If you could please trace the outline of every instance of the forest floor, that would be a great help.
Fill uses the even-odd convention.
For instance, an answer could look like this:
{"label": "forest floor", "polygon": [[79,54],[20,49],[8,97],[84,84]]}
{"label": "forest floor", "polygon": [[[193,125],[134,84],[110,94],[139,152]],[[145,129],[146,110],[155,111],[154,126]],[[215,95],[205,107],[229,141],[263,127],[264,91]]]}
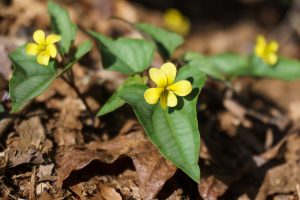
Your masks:
{"label": "forest floor", "polygon": [[[59,78],[48,90],[28,105],[23,112],[13,115],[5,114],[0,117],[0,199],[103,199],[108,200],[161,199],[178,200],[182,199],[229,200],[233,199],[246,200],[251,199],[300,200],[300,81],[287,82],[275,80],[243,77],[233,80],[230,85],[210,79],[201,92],[198,105],[198,118],[201,137],[201,147],[199,164],[201,169],[201,182],[197,184],[161,156],[145,135],[132,110],[128,105],[112,113],[100,118],[91,118],[84,105],[73,90]],[[206,54],[213,54],[230,51],[246,54],[252,51],[257,34],[264,34],[279,41],[281,55],[293,58],[300,58],[300,49],[299,36],[287,17],[279,17],[282,11],[273,10],[266,6],[262,12],[268,12],[265,18],[254,20],[250,17],[242,17],[233,23],[224,25],[221,20],[204,23],[193,22],[193,30],[177,53],[190,50]],[[7,95],[8,83],[12,68],[8,55],[16,47],[30,40],[32,32],[36,29],[50,30],[46,1],[25,0],[0,1],[0,97]],[[73,20],[83,28],[95,30],[111,36],[123,35],[132,37],[137,34],[124,22],[108,19],[112,16],[119,16],[133,22],[142,21],[161,26],[162,11],[145,7],[127,1],[93,0],[71,1],[65,0],[58,2],[68,9]],[[99,53],[94,49],[78,64],[74,66],[76,84],[95,114],[125,78],[119,73],[102,70]],[[76,43],[86,40],[87,36],[80,32]],[[159,66],[162,61],[156,58],[154,65]],[[4,105],[9,110],[9,102]],[[285,14],[290,14],[288,9]]]}

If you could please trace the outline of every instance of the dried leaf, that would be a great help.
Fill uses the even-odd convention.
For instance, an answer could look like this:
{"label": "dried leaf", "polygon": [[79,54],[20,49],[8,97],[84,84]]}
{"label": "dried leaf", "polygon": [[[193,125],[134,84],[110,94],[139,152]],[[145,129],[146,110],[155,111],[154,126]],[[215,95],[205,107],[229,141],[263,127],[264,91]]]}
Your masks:
{"label": "dried leaf", "polygon": [[45,162],[45,161],[41,152],[31,148],[32,149],[29,149],[25,152],[18,152],[16,155],[12,150],[8,152],[9,162],[10,162],[9,167],[15,167],[22,164],[41,164]]}
{"label": "dried leaf", "polygon": [[60,166],[58,170],[58,177],[57,182],[59,187],[63,187],[63,182],[69,177],[72,171],[76,171],[82,169],[91,163],[92,161],[97,160],[104,163],[112,163],[118,158],[117,156],[113,156],[104,151],[86,150],[74,149],[70,151],[65,153],[61,159],[60,164]]}
{"label": "dried leaf", "polygon": [[40,165],[38,169],[38,171],[36,175],[39,179],[41,182],[41,180],[46,181],[44,180],[49,180],[49,177],[51,181],[52,179],[51,180],[52,175],[52,171],[54,167],[54,165],[52,162],[51,164],[45,165]]}
{"label": "dried leaf", "polygon": [[300,166],[298,162],[290,162],[270,169],[267,173],[264,180],[262,185],[255,199],[258,200],[263,200],[267,199],[268,195],[281,194],[288,194],[294,192],[296,192],[296,186],[300,181]]}
{"label": "dried leaf", "polygon": [[37,116],[30,118],[27,120],[22,121],[22,122],[18,127],[17,125],[16,129],[20,137],[20,142],[18,148],[19,151],[25,151],[29,148],[32,147],[37,148],[44,142],[46,137],[45,135],[45,131],[43,125],[42,125],[39,117]]}
{"label": "dried leaf", "polygon": [[211,176],[207,178],[203,178],[199,184],[198,185],[198,189],[199,193],[204,200],[217,200],[219,196],[223,195],[228,188],[228,186],[226,185],[221,181],[217,179],[213,176]]}
{"label": "dried leaf", "polygon": [[136,169],[139,181],[140,193],[142,199],[153,199],[164,185],[165,181],[172,177],[176,171],[176,167],[168,161],[163,158],[152,144],[139,132],[136,133],[118,137],[116,139],[103,143],[92,143],[88,146],[94,150],[82,150],[74,149],[64,155],[62,159],[61,166],[58,171],[58,183],[61,187],[64,181],[69,177],[72,171],[79,170],[85,167],[95,160],[108,164],[112,163],[122,155],[126,155],[131,158]]}

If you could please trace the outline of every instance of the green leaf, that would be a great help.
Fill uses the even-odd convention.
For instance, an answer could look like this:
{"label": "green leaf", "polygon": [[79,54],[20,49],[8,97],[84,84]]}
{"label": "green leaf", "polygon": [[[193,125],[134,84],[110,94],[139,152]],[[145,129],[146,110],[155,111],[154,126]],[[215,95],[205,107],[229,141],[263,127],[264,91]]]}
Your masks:
{"label": "green leaf", "polygon": [[51,18],[51,26],[55,33],[61,36],[63,38],[62,39],[59,43],[60,50],[62,54],[66,54],[69,52],[71,45],[74,40],[76,36],[77,27],[71,20],[69,15],[67,11],[58,5],[51,1],[49,1],[48,4],[48,12]]}
{"label": "green leaf", "polygon": [[6,111],[5,110],[5,109],[1,103],[0,104],[0,114]]}
{"label": "green leaf", "polygon": [[60,76],[61,75],[70,68],[77,62],[86,54],[90,51],[92,47],[92,43],[90,41],[86,41],[82,43],[81,43],[76,50],[74,56],[73,54],[73,58],[72,58],[70,63],[67,64],[64,68],[57,76]]}
{"label": "green leaf", "polygon": [[12,112],[18,111],[21,107],[25,103],[39,95],[50,85],[53,80],[55,80],[56,75],[55,62],[51,60],[48,66],[38,64],[36,60],[36,56],[30,56],[26,54],[24,46],[20,47],[10,54],[10,58],[12,61],[14,66],[14,70],[11,78],[9,82],[9,93],[12,100]]}
{"label": "green leaf", "polygon": [[224,80],[225,78],[223,74],[217,67],[210,62],[209,58],[206,57],[200,54],[192,52],[188,52],[188,53],[184,55],[184,60],[189,62],[187,64],[187,65],[192,67],[197,68],[206,74],[216,79]]}
{"label": "green leaf", "polygon": [[152,142],[159,150],[165,158],[171,160],[177,167],[181,169],[196,182],[199,182],[200,178],[200,172],[198,164],[200,143],[200,135],[198,130],[197,113],[196,108],[197,98],[206,80],[205,74],[198,69],[190,66],[185,66],[180,70],[176,80],[181,80],[186,79],[192,82],[193,88],[191,94],[184,98],[178,97],[179,103],[174,109],[163,110],[159,104],[153,105],[147,104],[144,99],[144,93],[147,87],[143,85],[132,85],[124,87],[120,93],[120,97],[123,99],[133,107],[138,119],[145,129],[148,136]]}
{"label": "green leaf", "polygon": [[168,60],[176,49],[177,48],[181,45],[183,44],[184,40],[181,36],[175,33],[165,30],[149,24],[143,23],[139,23],[135,25],[137,29],[145,33],[151,37],[154,41],[161,56],[166,60]]}
{"label": "green leaf", "polygon": [[120,38],[116,40],[113,40],[99,33],[95,32],[89,31],[89,34],[96,39],[97,43],[98,42],[104,68],[111,70],[118,71],[127,74],[132,74],[144,71],[146,69],[150,66],[153,60],[154,52],[154,45],[150,42],[140,39]]}
{"label": "green leaf", "polygon": [[90,41],[86,41],[82,43],[81,43],[76,50],[75,54],[74,55],[74,60],[76,60],[76,62],[82,57],[90,51],[92,47],[92,43]]}
{"label": "green leaf", "polygon": [[129,77],[128,78],[117,90],[108,100],[99,111],[98,110],[97,116],[102,116],[107,114],[123,106],[126,102],[122,99],[119,96],[119,94],[124,87],[125,86],[136,84],[143,84],[144,81],[142,77],[138,75],[133,76]]}
{"label": "green leaf", "polygon": [[300,78],[300,63],[299,61],[285,58],[279,58],[279,60],[277,64],[273,66],[266,64],[263,60],[259,58],[254,55],[253,54],[251,58],[252,62],[252,68],[251,66],[252,71],[251,71],[253,76],[265,77],[278,79],[290,81],[293,80],[299,80]]}
{"label": "green leaf", "polygon": [[223,74],[227,77],[231,78],[237,76],[243,76],[248,75],[250,74],[250,70],[249,65],[248,58],[237,54],[231,53],[222,53],[224,54],[220,54],[212,56],[209,59],[213,66]]}

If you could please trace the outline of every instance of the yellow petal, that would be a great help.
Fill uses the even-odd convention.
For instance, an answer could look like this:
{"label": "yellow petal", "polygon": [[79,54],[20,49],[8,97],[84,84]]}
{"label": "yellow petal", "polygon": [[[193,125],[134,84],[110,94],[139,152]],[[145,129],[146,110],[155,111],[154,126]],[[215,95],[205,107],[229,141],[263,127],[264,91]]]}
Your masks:
{"label": "yellow petal", "polygon": [[182,80],[182,81],[177,82],[169,86],[168,89],[174,92],[176,95],[181,96],[185,96],[189,94],[192,90],[192,87],[190,82],[186,80]]}
{"label": "yellow petal", "polygon": [[276,53],[271,53],[273,54],[269,54],[266,59],[266,62],[271,65],[272,65],[276,64],[278,60],[278,55],[277,57]]}
{"label": "yellow petal", "polygon": [[165,90],[161,95],[160,98],[160,104],[163,109],[166,109],[167,107],[167,102],[168,94],[169,92]]}
{"label": "yellow petal", "polygon": [[55,58],[57,54],[57,50],[55,46],[56,45],[51,44],[53,45],[48,45],[47,47],[47,51],[49,51],[51,57],[54,58]]}
{"label": "yellow petal", "polygon": [[151,79],[157,86],[158,87],[163,87],[167,86],[167,78],[166,74],[159,69],[155,68],[151,68],[149,71],[149,75]]}
{"label": "yellow petal", "polygon": [[36,43],[41,45],[45,45],[45,35],[44,31],[40,30],[38,30],[34,32],[33,37],[33,38]]}
{"label": "yellow petal", "polygon": [[146,90],[144,94],[144,97],[147,103],[150,104],[156,104],[158,101],[161,95],[164,90],[164,88],[150,88]]}
{"label": "yellow petal", "polygon": [[265,52],[267,45],[265,38],[261,35],[260,34],[257,38],[256,44],[255,47],[255,54],[258,56],[263,56]]}
{"label": "yellow petal", "polygon": [[171,107],[175,107],[177,104],[177,98],[173,92],[171,91],[169,91],[167,98],[167,106]]}
{"label": "yellow petal", "polygon": [[44,51],[37,56],[37,62],[42,65],[46,65],[47,66],[49,62],[50,58],[50,52],[46,50],[47,51]]}
{"label": "yellow petal", "polygon": [[36,55],[40,53],[43,49],[43,46],[40,46],[34,43],[30,43],[26,45],[26,53],[30,55]]}
{"label": "yellow petal", "polygon": [[168,81],[167,85],[169,85],[173,84],[174,81],[176,76],[177,70],[174,64],[169,62],[170,63],[166,63],[162,65],[160,69],[161,69],[161,71],[165,73],[167,78],[167,83]]}
{"label": "yellow petal", "polygon": [[61,36],[54,34],[50,34],[48,37],[47,35],[46,42],[48,45],[53,44],[61,40]]}
{"label": "yellow petal", "polygon": [[267,52],[270,53],[274,53],[278,51],[279,45],[276,41],[272,41],[268,44],[267,48]]}

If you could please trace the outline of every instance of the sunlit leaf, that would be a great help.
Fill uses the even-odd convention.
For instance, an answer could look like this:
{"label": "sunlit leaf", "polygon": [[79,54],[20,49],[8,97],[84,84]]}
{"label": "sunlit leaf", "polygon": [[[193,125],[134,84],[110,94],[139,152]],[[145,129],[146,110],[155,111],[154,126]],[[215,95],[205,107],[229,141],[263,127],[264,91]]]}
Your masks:
{"label": "sunlit leaf", "polygon": [[98,42],[104,68],[111,70],[118,71],[127,74],[132,74],[144,71],[146,69],[150,66],[153,60],[154,52],[154,45],[150,42],[141,39],[121,38],[114,40],[103,35],[99,33],[90,31],[89,34]]}
{"label": "sunlit leaf", "polygon": [[197,115],[196,108],[197,98],[206,80],[205,75],[197,68],[189,66],[184,66],[178,73],[177,80],[187,79],[192,83],[193,87],[191,94],[183,98],[179,98],[179,104],[174,108],[166,110],[163,110],[159,104],[153,105],[147,104],[144,98],[144,93],[147,87],[142,85],[132,85],[124,87],[120,93],[120,97],[132,106],[140,122],[143,126],[147,134],[152,142],[166,158],[172,161],[177,167],[181,169],[194,180],[198,182],[200,179],[200,172],[198,164],[200,141],[200,137],[198,129]]}
{"label": "sunlit leaf", "polygon": [[97,115],[98,116],[102,116],[107,114],[123,106],[126,102],[122,99],[119,96],[119,94],[124,87],[129,85],[136,84],[143,84],[144,81],[142,77],[138,75],[130,77],[117,89],[117,90],[107,101],[101,108],[98,112]]}
{"label": "sunlit leaf", "polygon": [[39,95],[49,86],[56,77],[55,61],[50,61],[50,63],[46,66],[38,64],[36,60],[36,56],[30,56],[26,54],[24,45],[10,54],[10,58],[12,61],[14,66],[14,70],[11,78],[9,82],[9,94],[12,100],[12,112],[18,111],[21,107],[23,105],[30,100]]}
{"label": "sunlit leaf", "polygon": [[151,37],[155,43],[159,52],[165,60],[169,59],[171,57],[173,53],[179,46],[183,44],[184,40],[181,36],[173,32],[168,31],[150,24],[143,23],[139,23],[135,25],[137,29],[145,33]]}
{"label": "sunlit leaf", "polygon": [[51,26],[55,33],[61,36],[62,38],[60,42],[59,43],[60,50],[62,54],[66,54],[69,52],[71,45],[75,38],[77,29],[76,25],[72,22],[68,13],[65,9],[61,7],[57,4],[49,0],[48,5],[48,12],[51,18]]}

